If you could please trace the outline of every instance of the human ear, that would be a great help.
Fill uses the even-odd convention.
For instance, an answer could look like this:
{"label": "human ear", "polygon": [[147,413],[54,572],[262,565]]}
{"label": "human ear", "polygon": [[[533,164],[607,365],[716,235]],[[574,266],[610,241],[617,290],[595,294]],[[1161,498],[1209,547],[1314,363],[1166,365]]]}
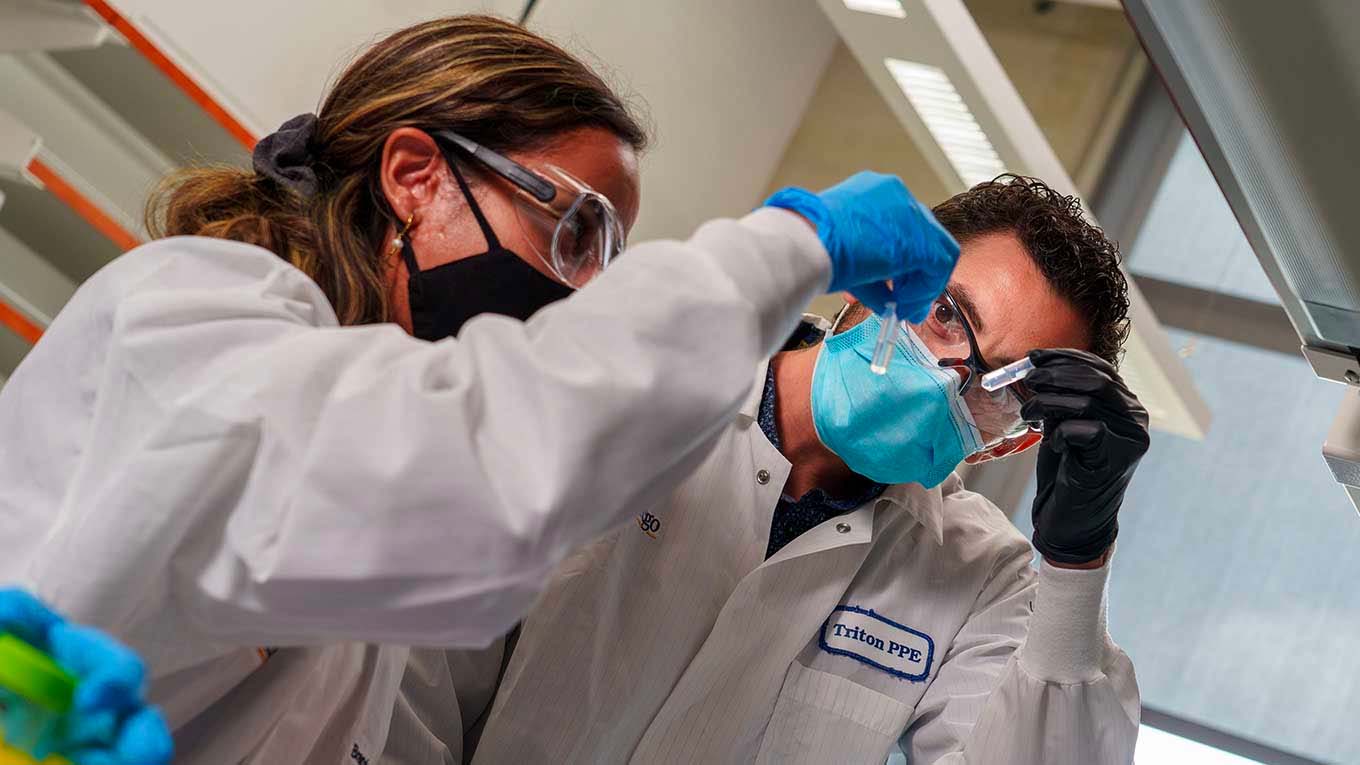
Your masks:
{"label": "human ear", "polygon": [[384,197],[399,220],[405,220],[435,199],[441,182],[440,172],[444,161],[438,145],[427,133],[416,128],[404,127],[393,131],[384,142],[380,163],[380,181]]}

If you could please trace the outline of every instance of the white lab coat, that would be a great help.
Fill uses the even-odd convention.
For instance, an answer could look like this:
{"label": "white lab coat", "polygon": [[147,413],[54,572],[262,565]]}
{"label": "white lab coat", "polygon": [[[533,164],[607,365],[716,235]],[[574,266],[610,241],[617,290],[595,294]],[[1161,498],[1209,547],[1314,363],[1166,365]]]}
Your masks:
{"label": "white lab coat", "polygon": [[[1141,709],[1132,665],[1105,629],[1104,590],[1109,567],[1087,571],[1032,567],[1032,547],[994,504],[964,489],[956,475],[932,491],[913,485],[891,486],[878,500],[819,525],[764,560],[771,520],[790,466],[755,422],[765,378],[763,369],[748,400],[711,455],[666,503],[627,527],[568,558],[525,621],[475,754],[475,763],[712,763],[731,762],[882,763],[898,739],[912,764],[1098,765],[1131,763]],[[460,700],[480,704],[486,689],[474,686]]]}
{"label": "white lab coat", "polygon": [[[740,221],[712,221],[687,240],[637,245],[587,288],[524,323],[490,315],[472,320],[456,339],[427,344],[390,325],[341,328],[317,284],[266,250],[223,240],[181,237],[148,244],[119,259],[85,283],[0,393],[0,579],[23,581],[75,619],[107,629],[139,650],[149,666],[152,699],[163,705],[178,739],[177,765],[375,763],[384,743],[410,645],[485,646],[521,618],[562,557],[673,489],[711,449],[747,393],[750,370],[791,332],[805,303],[828,285],[828,258],[810,227],[785,210],[761,210]],[[265,662],[261,648],[285,646]]]}

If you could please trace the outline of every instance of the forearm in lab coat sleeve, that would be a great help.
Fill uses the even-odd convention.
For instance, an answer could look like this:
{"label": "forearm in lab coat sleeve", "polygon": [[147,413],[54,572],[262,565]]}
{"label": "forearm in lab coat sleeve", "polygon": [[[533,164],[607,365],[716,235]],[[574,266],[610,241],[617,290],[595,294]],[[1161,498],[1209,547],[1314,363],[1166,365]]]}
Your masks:
{"label": "forearm in lab coat sleeve", "polygon": [[988,604],[975,613],[957,637],[943,666],[917,709],[918,716],[901,743],[911,762],[941,765],[983,765],[1003,762],[1012,765],[1126,765],[1132,762],[1140,714],[1139,697],[1131,661],[1108,637],[1105,615],[1105,589],[1110,563],[1097,570],[1062,570],[1041,562],[1034,588],[1029,549],[1016,549],[1005,560],[979,602]]}
{"label": "forearm in lab coat sleeve", "polygon": [[[762,209],[740,221],[710,221],[688,241],[657,241],[634,246],[588,287],[523,323],[494,315],[475,318],[453,339],[426,344],[392,326],[316,327],[313,314],[330,311],[315,283],[258,249],[272,263],[224,262],[187,255],[166,267],[119,311],[116,352],[164,409],[166,424],[213,421],[249,454],[249,478],[230,499],[222,541],[190,565],[176,565],[193,618],[218,637],[265,645],[353,639],[427,645],[484,645],[520,619],[560,558],[673,489],[702,458],[749,391],[751,370],[789,334],[809,299],[825,290],[829,279],[827,257],[811,227],[786,211]],[[272,276],[234,289],[231,271],[271,267]],[[213,456],[224,466],[242,455]],[[224,272],[206,281],[201,270]],[[166,480],[195,480],[189,472]]]}

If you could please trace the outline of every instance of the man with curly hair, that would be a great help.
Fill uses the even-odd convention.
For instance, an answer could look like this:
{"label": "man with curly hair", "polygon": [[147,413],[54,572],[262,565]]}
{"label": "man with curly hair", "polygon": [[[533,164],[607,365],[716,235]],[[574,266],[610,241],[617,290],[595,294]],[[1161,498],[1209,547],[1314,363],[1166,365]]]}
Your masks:
{"label": "man with curly hair", "polygon": [[[464,753],[486,762],[881,762],[899,744],[912,763],[1129,763],[1141,708],[1131,662],[1106,633],[1104,593],[1123,491],[1148,444],[1147,415],[1116,372],[1127,331],[1127,288],[1116,245],[1084,218],[1079,201],[1029,177],[1003,176],[957,195],[933,209],[963,251],[949,285],[923,323],[883,328],[878,311],[850,301],[831,327],[810,327],[759,371],[749,399],[708,460],[662,507],[642,508],[636,523],[569,558],[509,643],[480,656],[479,682],[469,656],[415,651],[404,688],[411,695],[435,680],[454,684],[468,729]],[[999,458],[1038,447],[1033,547],[993,503],[964,489],[956,465]],[[981,386],[982,374],[1024,357],[1036,367],[1023,382],[994,392]],[[896,355],[882,375],[869,369],[879,332],[894,332]]]}

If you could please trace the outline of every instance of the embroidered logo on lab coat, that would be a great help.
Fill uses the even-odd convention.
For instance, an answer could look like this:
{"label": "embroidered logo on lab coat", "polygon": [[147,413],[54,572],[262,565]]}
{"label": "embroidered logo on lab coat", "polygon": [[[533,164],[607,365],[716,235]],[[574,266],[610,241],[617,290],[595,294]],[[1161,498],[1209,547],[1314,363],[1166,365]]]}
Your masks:
{"label": "embroidered logo on lab coat", "polygon": [[851,605],[843,605],[836,608],[824,624],[819,641],[821,648],[828,653],[850,657],[900,678],[915,682],[922,682],[928,677],[934,653],[934,642],[930,636],[884,617],[871,610]]}
{"label": "embroidered logo on lab coat", "polygon": [[650,513],[644,513],[637,516],[637,523],[643,532],[652,539],[656,539],[661,527],[661,523],[660,519]]}

